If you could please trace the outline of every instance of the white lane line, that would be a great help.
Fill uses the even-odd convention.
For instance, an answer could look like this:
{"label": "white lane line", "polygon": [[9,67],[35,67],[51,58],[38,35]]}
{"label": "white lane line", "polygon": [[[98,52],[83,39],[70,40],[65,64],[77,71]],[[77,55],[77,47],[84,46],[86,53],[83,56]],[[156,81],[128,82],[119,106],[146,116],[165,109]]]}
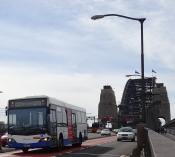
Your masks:
{"label": "white lane line", "polygon": [[98,156],[109,156],[116,157],[120,157],[121,155],[107,154],[103,154],[89,153],[70,153],[68,154],[77,155],[85,155]]}

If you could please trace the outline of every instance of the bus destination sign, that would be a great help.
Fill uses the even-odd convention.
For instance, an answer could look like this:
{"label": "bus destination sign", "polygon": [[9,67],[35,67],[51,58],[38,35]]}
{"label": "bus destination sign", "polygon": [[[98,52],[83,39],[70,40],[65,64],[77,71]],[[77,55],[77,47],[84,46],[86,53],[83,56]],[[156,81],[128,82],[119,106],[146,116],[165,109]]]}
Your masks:
{"label": "bus destination sign", "polygon": [[33,100],[29,99],[31,100],[11,100],[9,103],[9,108],[16,108],[29,107],[33,107],[46,106],[46,100],[44,99],[37,100]]}

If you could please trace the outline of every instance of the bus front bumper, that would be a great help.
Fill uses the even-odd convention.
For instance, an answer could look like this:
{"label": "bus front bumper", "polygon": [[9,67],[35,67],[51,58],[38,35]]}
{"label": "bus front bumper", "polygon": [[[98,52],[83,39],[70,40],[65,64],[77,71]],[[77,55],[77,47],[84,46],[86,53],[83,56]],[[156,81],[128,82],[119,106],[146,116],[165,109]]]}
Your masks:
{"label": "bus front bumper", "polygon": [[22,143],[12,142],[8,142],[9,149],[10,148],[22,149],[25,148],[50,148],[54,147],[54,145],[52,141],[41,141],[43,142],[31,143]]}

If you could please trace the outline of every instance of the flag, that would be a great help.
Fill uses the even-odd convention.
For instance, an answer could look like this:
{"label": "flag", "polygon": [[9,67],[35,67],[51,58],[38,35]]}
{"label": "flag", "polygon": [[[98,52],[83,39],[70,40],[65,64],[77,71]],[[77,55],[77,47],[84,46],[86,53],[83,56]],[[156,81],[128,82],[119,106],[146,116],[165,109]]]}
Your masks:
{"label": "flag", "polygon": [[137,74],[141,74],[139,72],[135,70],[136,75]]}
{"label": "flag", "polygon": [[152,73],[156,73],[156,71],[152,69]]}

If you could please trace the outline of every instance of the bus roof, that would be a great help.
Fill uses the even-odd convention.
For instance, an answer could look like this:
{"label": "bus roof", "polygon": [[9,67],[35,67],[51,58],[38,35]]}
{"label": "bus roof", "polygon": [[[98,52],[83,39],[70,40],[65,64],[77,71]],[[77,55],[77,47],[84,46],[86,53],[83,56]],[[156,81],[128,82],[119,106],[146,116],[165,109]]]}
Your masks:
{"label": "bus roof", "polygon": [[14,100],[30,99],[37,98],[47,98],[49,101],[49,103],[58,105],[64,107],[79,111],[86,112],[86,109],[84,108],[73,105],[70,104],[62,101],[55,98],[44,95],[40,95],[38,96],[28,96],[20,98],[17,98],[9,100],[9,101]]}

